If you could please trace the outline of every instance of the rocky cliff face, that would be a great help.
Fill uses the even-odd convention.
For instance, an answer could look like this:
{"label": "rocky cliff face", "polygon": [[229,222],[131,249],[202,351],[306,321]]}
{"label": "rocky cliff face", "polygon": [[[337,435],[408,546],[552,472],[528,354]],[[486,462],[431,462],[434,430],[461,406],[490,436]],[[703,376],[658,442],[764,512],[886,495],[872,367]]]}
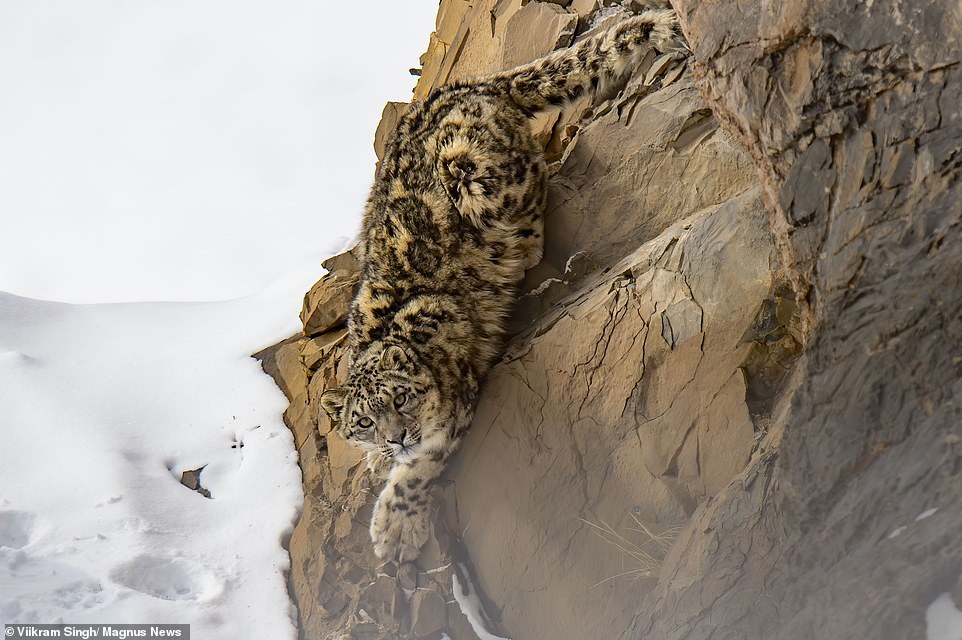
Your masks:
{"label": "rocky cliff face", "polygon": [[[534,121],[551,166],[545,261],[530,273],[507,354],[489,375],[471,432],[436,490],[439,504],[432,539],[415,565],[381,565],[372,553],[366,527],[376,491],[356,451],[331,432],[317,405],[321,392],[344,377],[343,324],[358,268],[349,252],[324,263],[329,273],[305,296],[304,332],[258,355],[292,402],[285,416],[294,433],[304,474],[305,510],[291,540],[292,586],[305,638],[476,638],[452,591],[452,580],[473,585],[493,631],[515,638],[704,638],[919,637],[926,606],[940,593],[955,590],[960,605],[960,388],[959,171],[962,143],[959,6],[919,9],[881,0],[854,11],[813,2],[722,7],[683,0],[675,2],[695,55],[691,65],[651,59],[624,91]],[[528,61],[620,18],[624,9],[590,1],[442,0],[415,97],[444,82]],[[404,105],[388,104],[375,144],[378,150]]]}

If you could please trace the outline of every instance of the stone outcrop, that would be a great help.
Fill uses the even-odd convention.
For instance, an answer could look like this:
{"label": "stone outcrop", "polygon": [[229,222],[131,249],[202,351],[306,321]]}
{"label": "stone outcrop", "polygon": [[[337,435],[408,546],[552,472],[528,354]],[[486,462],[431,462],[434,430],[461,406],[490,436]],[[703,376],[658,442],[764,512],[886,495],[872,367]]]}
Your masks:
{"label": "stone outcrop", "polygon": [[956,606],[962,606],[962,538],[958,535],[962,510],[962,381],[962,242],[962,181],[962,16],[957,2],[759,2],[744,6],[678,0],[677,5],[713,112],[746,146],[758,167],[782,260],[802,295],[807,348],[772,429],[784,433],[778,447],[757,462],[712,503],[703,506],[673,548],[654,598],[640,612],[629,637],[682,638],[925,638],[927,607],[943,592],[954,592]]}
{"label": "stone outcrop", "polygon": [[[947,590],[962,604],[959,526],[962,498],[960,247],[959,165],[962,136],[959,7],[913,8],[893,0],[876,0],[874,10],[805,2],[727,6],[682,0],[675,3],[694,53],[691,65],[651,58],[624,90],[532,121],[550,164],[545,261],[528,274],[505,358],[489,373],[471,430],[435,491],[439,506],[431,538],[416,564],[379,564],[371,549],[366,528],[376,491],[357,452],[332,432],[317,403],[322,391],[344,379],[344,318],[359,266],[350,252],[328,260],[326,274],[304,298],[303,332],[257,355],[291,401],[287,413],[304,473],[305,509],[291,541],[291,586],[305,638],[476,638],[452,591],[454,578],[477,589],[491,631],[519,640],[550,638],[701,638],[922,637],[927,604]],[[621,18],[627,9],[598,1],[442,0],[414,97],[448,81],[503,68],[549,52]],[[405,105],[389,103],[375,142],[377,152]]]}

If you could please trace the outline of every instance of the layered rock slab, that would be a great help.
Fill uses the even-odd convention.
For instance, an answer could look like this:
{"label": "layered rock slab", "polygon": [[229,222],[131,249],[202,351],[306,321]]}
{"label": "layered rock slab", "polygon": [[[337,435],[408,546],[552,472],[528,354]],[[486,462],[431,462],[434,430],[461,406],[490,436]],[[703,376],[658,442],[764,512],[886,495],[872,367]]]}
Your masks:
{"label": "layered rock slab", "polygon": [[926,637],[926,609],[945,593],[958,595],[962,572],[962,432],[962,281],[960,153],[962,142],[962,17],[957,3],[760,2],[742,6],[680,0],[676,4],[696,59],[707,98],[726,127],[743,141],[758,166],[784,264],[803,295],[807,354],[774,415],[768,451],[735,483],[696,513],[694,522],[666,559],[662,580],[627,637],[696,638]]}
{"label": "layered rock slab", "polygon": [[770,289],[772,245],[765,212],[754,189],[731,201],[680,221],[600,275],[590,278],[580,292],[560,304],[511,347],[505,361],[491,371],[470,432],[446,475],[454,485],[463,540],[487,596],[501,608],[502,626],[517,638],[615,637],[630,623],[641,595],[657,581],[662,542],[668,542],[698,504],[722,489],[748,464],[757,436],[746,402],[746,379],[741,367],[752,345],[741,340]]}

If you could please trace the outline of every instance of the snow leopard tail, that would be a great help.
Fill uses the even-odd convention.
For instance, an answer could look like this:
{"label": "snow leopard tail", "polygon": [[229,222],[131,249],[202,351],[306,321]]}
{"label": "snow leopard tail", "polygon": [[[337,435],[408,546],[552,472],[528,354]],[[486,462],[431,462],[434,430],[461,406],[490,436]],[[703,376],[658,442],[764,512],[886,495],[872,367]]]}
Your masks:
{"label": "snow leopard tail", "polygon": [[685,50],[674,11],[667,10],[649,10],[621,22],[604,32],[566,49],[559,50],[531,63],[483,78],[479,83],[506,94],[521,108],[531,114],[565,104],[588,92],[592,92],[623,79],[652,49],[658,54]]}

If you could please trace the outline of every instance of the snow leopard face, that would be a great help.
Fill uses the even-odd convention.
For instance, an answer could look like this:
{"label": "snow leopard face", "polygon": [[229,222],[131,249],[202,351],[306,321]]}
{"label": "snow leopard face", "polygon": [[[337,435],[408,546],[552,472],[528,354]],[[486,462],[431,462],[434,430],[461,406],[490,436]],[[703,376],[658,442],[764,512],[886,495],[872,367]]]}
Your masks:
{"label": "snow leopard face", "polygon": [[405,459],[415,455],[427,430],[428,434],[437,423],[438,403],[436,385],[426,368],[419,366],[410,354],[397,344],[369,348],[354,363],[351,369],[350,380],[345,386],[327,391],[321,396],[321,404],[337,430],[349,441],[370,451],[375,451],[386,458]]}

